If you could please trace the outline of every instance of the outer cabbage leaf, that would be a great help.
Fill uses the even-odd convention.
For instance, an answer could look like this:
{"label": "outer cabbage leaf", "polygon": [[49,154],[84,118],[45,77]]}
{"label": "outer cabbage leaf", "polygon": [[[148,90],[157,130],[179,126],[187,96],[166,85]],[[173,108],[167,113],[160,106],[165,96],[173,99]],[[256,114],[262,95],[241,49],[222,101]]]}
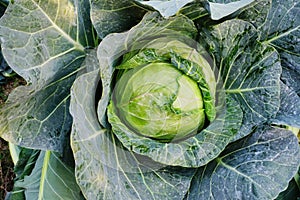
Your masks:
{"label": "outer cabbage leaf", "polygon": [[111,131],[102,127],[98,120],[95,108],[95,97],[100,79],[99,74],[99,65],[94,52],[91,52],[91,54],[87,59],[86,65],[90,66],[87,72],[79,77],[75,82],[72,89],[71,110],[74,120],[71,141],[76,163],[76,176],[83,193],[87,199],[182,199],[187,191],[191,180],[195,170],[189,170],[182,168],[166,167],[158,163],[154,163],[151,159],[137,155],[125,149],[115,137]]}
{"label": "outer cabbage leaf", "polygon": [[[83,21],[88,11],[88,1],[78,1],[72,2],[67,0],[63,0],[56,2],[24,0],[26,1],[15,1],[10,3],[5,14],[0,21],[3,55],[10,66],[29,83],[28,85],[20,87],[13,91],[8,100],[6,105],[0,110],[0,132],[2,137],[9,141],[19,145],[32,148],[47,149],[61,151],[66,134],[70,131],[71,119],[68,111],[69,101],[69,90],[74,80],[85,55],[84,48],[85,45],[93,45],[87,34],[92,33],[92,28],[91,23],[87,20]],[[86,8],[82,8],[83,4]]]}
{"label": "outer cabbage leaf", "polygon": [[[81,192],[76,182],[73,170],[68,166],[64,163],[61,160],[57,154],[50,151],[43,151],[38,154],[38,157],[31,172],[20,178],[20,180],[16,181],[14,185],[17,190],[13,191],[11,195],[12,199],[18,198],[25,199],[72,199],[77,200],[82,198]],[[32,163],[27,163],[26,167],[31,167]],[[33,152],[33,156],[34,158],[37,152]]]}
{"label": "outer cabbage leaf", "polygon": [[[233,136],[240,127],[242,114],[239,105],[233,100],[229,99],[227,107],[211,125],[200,133],[193,137],[178,143],[163,143],[144,137],[140,137],[136,134],[131,132],[118,118],[110,112],[108,112],[116,126],[114,126],[113,131],[121,141],[125,147],[139,154],[148,156],[154,160],[165,164],[177,166],[194,167],[204,165],[219,154],[231,140]],[[132,46],[136,48],[147,46],[147,38],[156,38],[165,34],[172,34],[172,30],[179,30],[175,38],[179,40],[181,38],[186,38],[187,33],[189,36],[194,29],[191,21],[184,17],[180,16],[166,20],[164,24],[161,21],[159,25],[155,22],[161,18],[157,14],[153,13],[145,16],[141,23],[128,32],[121,34],[114,34],[110,35],[102,41],[98,49],[98,57],[101,68],[101,74],[103,89],[102,96],[98,106],[98,114],[100,122],[106,113],[104,112],[108,104],[110,93],[114,83],[111,83],[115,61],[123,54]],[[224,125],[224,118],[228,119]],[[102,126],[109,128],[106,124]]]}
{"label": "outer cabbage leaf", "polygon": [[194,0],[152,0],[148,1],[140,0],[136,0],[138,1],[145,5],[151,6],[161,13],[162,16],[166,18],[175,15],[178,11],[178,10],[187,4],[193,1]]}
{"label": "outer cabbage leaf", "polygon": [[300,64],[300,45],[299,41],[300,33],[300,2],[296,0],[289,0],[283,2],[279,0],[273,0],[271,6],[268,16],[266,20],[263,25],[259,27],[260,37],[260,41],[261,41],[276,48],[280,55],[281,62],[283,67],[283,74],[282,81],[292,89],[297,92],[298,96],[300,96],[299,90]]}
{"label": "outer cabbage leaf", "polygon": [[141,20],[143,16],[149,9],[141,6],[142,5],[134,0],[91,0],[91,19],[99,37],[102,39],[107,35],[111,33],[117,32],[121,32],[129,29],[136,24]]}
{"label": "outer cabbage leaf", "polygon": [[219,69],[224,82],[225,92],[229,95],[233,96],[239,103],[244,112],[243,124],[235,140],[245,136],[250,133],[253,127],[274,117],[279,109],[280,103],[280,81],[281,67],[278,53],[276,52],[274,48],[259,44],[255,41],[257,34],[256,30],[250,23],[239,20],[230,20],[203,30],[200,34],[204,41],[206,42]]}
{"label": "outer cabbage leaf", "polygon": [[300,159],[300,152],[297,138],[292,132],[282,129],[274,128],[266,126],[261,126],[255,130],[252,134],[241,140],[231,144],[226,149],[218,158],[204,167],[199,168],[193,180],[187,199],[191,200],[198,199],[274,199],[280,192],[286,188],[289,182],[298,170]]}

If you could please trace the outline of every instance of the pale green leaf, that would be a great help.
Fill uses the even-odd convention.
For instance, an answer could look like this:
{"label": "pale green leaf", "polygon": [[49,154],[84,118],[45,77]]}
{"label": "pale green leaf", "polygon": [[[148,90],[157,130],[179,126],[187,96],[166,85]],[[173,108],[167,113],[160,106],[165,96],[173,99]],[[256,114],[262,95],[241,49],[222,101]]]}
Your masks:
{"label": "pale green leaf", "polygon": [[[117,126],[112,129],[125,147],[139,154],[148,156],[157,161],[166,164],[176,166],[200,166],[206,164],[220,153],[232,138],[240,126],[241,120],[241,111],[239,105],[233,100],[229,100],[228,105],[228,110],[225,109],[220,115],[207,129],[193,137],[179,143],[162,143],[144,137],[140,137],[136,134],[132,133],[124,124],[119,121],[117,116],[112,116],[112,120],[116,122]],[[103,40],[98,49],[98,57],[101,68],[101,78],[103,89],[102,94],[98,106],[98,116],[101,123],[103,117],[106,117],[106,109],[110,97],[111,89],[113,86],[111,82],[114,69],[115,60],[128,51],[145,47],[148,43],[157,41],[152,39],[154,37],[170,36],[170,39],[175,38],[178,40],[189,41],[186,36],[192,35],[194,29],[190,20],[182,16],[169,19],[158,24],[154,22],[160,19],[157,14],[153,13],[145,16],[144,20],[137,26],[132,29],[128,32],[121,34],[111,34]],[[229,119],[224,125],[224,118]],[[105,128],[111,128],[103,124]],[[174,30],[177,30],[176,34],[174,35]],[[180,49],[176,49],[180,54]],[[186,26],[177,26],[183,24]],[[122,126],[122,130],[119,128]]]}
{"label": "pale green leaf", "polygon": [[147,5],[152,7],[161,13],[162,16],[166,18],[174,15],[178,12],[179,8],[180,9],[187,4],[193,1],[194,0],[149,0],[151,1],[137,0],[140,2],[145,5]]}
{"label": "pale green leaf", "polygon": [[0,21],[0,35],[2,42],[2,51],[6,60],[13,70],[24,78],[28,84],[27,86],[22,86],[13,91],[9,97],[7,102],[0,111],[0,133],[2,137],[9,141],[22,146],[47,150],[62,151],[64,141],[71,128],[71,118],[68,111],[69,101],[69,90],[74,80],[82,62],[85,56],[85,46],[93,45],[93,41],[88,36],[92,31],[91,22],[85,18],[89,12],[89,0],[73,1],[64,0],[58,1],[51,1],[17,0],[11,2],[8,7],[6,12]]}
{"label": "pale green leaf", "polygon": [[209,1],[209,8],[212,20],[218,20],[223,18],[231,14],[248,5],[254,1],[255,0],[247,0],[231,1],[227,2],[229,1],[223,2],[225,1],[220,1],[216,0],[218,1]]}

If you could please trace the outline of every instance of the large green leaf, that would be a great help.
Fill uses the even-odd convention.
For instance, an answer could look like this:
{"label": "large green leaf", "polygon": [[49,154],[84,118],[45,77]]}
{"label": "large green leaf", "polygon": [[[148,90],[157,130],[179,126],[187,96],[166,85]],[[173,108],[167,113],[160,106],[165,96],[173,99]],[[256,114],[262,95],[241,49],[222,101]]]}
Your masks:
{"label": "large green leaf", "polygon": [[300,95],[299,90],[300,64],[300,45],[299,41],[300,33],[300,2],[297,0],[286,0],[288,1],[273,0],[268,16],[266,20],[263,25],[259,28],[260,34],[260,41],[261,41],[276,48],[280,55],[281,62],[283,67],[283,79],[284,83],[288,85],[292,89],[296,91],[298,95]]}
{"label": "large green leaf", "polygon": [[251,128],[275,116],[280,107],[280,81],[281,67],[278,54],[274,48],[262,45],[255,40],[257,35],[256,30],[250,23],[239,20],[230,20],[202,31],[200,34],[207,44],[210,51],[219,69],[224,82],[225,92],[229,95],[233,96],[239,103],[244,112],[243,125],[235,139],[238,139],[250,133]]}
{"label": "large green leaf", "polygon": [[121,32],[129,29],[140,21],[145,13],[149,10],[143,7],[137,2],[133,0],[91,0],[91,18],[94,26],[98,34],[98,36],[102,39],[110,33]]}
{"label": "large green leaf", "polygon": [[195,171],[182,168],[166,167],[152,161],[151,159],[136,155],[131,152],[126,150],[114,136],[112,132],[102,127],[98,120],[95,108],[95,96],[97,92],[97,88],[100,81],[98,63],[94,53],[87,59],[86,65],[90,66],[88,71],[76,80],[72,89],[71,108],[71,112],[74,119],[72,134],[72,147],[74,152],[76,164],[76,177],[84,195],[88,199],[182,199],[189,187],[191,179]]}
{"label": "large green leaf", "polygon": [[168,17],[175,15],[178,11],[181,8],[187,4],[193,1],[194,0],[152,0],[148,1],[140,0],[136,0],[144,4],[150,6],[154,8],[161,13],[161,15],[167,18]]}
{"label": "large green leaf", "polygon": [[73,200],[82,199],[81,192],[76,182],[73,170],[64,163],[61,160],[57,154],[50,151],[41,151],[40,154],[30,175],[26,175],[23,179],[17,181],[14,186],[19,190],[12,192],[12,199],[20,197],[20,193],[26,194],[24,199],[40,199],[71,199]]}
{"label": "large green leaf", "polygon": [[13,69],[27,81],[28,85],[20,87],[13,91],[8,100],[6,105],[0,110],[0,135],[7,140],[19,145],[32,148],[47,149],[61,151],[66,134],[70,131],[71,119],[68,111],[69,101],[69,90],[74,80],[85,55],[84,47],[93,45],[89,35],[92,31],[91,23],[86,18],[88,11],[88,0],[71,2],[67,0],[55,1],[45,1],[24,0],[20,1],[12,1],[9,5],[5,14],[1,19],[0,24],[0,34],[2,41],[2,50],[6,60]]}
{"label": "large green leaf", "polygon": [[297,138],[292,132],[282,129],[262,126],[253,133],[244,139],[231,144],[218,158],[204,167],[199,168],[193,180],[192,185],[187,198],[191,200],[198,199],[270,199],[274,199],[280,192],[286,188],[289,182],[297,171],[299,166],[300,158],[300,152]]}

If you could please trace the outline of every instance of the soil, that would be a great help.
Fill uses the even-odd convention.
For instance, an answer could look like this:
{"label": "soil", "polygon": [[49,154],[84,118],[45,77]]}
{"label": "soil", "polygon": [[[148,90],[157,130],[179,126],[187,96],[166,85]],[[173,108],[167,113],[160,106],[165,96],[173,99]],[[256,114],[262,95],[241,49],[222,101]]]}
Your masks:
{"label": "soil", "polygon": [[[5,199],[5,196],[7,192],[12,190],[13,188],[13,180],[15,176],[14,171],[14,165],[11,158],[9,150],[8,143],[2,139],[0,137],[0,199]],[[17,76],[14,76],[14,77],[7,79],[5,84],[1,84],[0,87],[0,107],[3,105],[7,98],[9,94],[13,89],[19,85],[24,85],[25,81],[21,78]]]}
{"label": "soil", "polygon": [[4,199],[7,192],[12,190],[13,188],[13,180],[15,176],[14,173],[14,165],[11,158],[9,150],[8,143],[2,139],[0,139],[0,199]]}

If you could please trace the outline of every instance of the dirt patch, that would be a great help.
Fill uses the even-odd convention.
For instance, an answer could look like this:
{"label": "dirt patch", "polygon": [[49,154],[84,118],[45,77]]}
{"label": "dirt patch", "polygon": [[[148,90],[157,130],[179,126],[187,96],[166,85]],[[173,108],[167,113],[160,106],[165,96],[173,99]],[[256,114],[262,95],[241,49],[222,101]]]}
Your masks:
{"label": "dirt patch", "polygon": [[5,102],[8,96],[14,88],[15,88],[20,85],[25,85],[26,83],[24,79],[18,76],[14,76],[14,77],[7,79],[5,84],[1,85],[0,86],[0,107]]}
{"label": "dirt patch", "polygon": [[13,188],[13,180],[15,176],[14,171],[14,165],[11,158],[9,151],[8,143],[2,139],[0,139],[0,199],[4,199],[7,192],[12,190]]}

